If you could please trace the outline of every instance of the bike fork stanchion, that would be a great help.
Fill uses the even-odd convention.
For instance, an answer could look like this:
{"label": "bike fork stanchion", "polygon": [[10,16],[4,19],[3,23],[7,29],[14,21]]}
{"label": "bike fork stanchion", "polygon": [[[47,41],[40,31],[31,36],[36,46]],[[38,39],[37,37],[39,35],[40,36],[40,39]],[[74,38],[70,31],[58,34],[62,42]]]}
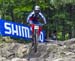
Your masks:
{"label": "bike fork stanchion", "polygon": [[35,30],[34,37],[34,51],[36,54],[37,50],[37,30]]}

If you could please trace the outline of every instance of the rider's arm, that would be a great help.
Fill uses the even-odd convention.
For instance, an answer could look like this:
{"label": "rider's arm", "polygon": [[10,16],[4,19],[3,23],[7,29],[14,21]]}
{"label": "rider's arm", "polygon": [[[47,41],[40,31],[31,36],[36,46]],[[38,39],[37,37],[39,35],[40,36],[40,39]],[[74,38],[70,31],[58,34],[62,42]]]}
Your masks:
{"label": "rider's arm", "polygon": [[29,23],[30,19],[30,18],[34,13],[35,12],[31,12],[28,16],[27,19],[27,23]]}
{"label": "rider's arm", "polygon": [[45,24],[46,24],[46,19],[41,12],[39,14],[42,18]]}

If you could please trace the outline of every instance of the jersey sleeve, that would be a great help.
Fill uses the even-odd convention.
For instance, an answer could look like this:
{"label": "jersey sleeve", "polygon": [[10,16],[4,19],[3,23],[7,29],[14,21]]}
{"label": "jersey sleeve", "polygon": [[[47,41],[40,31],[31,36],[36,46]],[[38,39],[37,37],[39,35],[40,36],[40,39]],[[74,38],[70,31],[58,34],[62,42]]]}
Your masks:
{"label": "jersey sleeve", "polygon": [[46,19],[42,13],[40,12],[39,14],[42,18],[45,24],[47,23],[46,20]]}
{"label": "jersey sleeve", "polygon": [[35,12],[32,12],[28,15],[27,20],[27,24],[29,22],[30,18],[34,13]]}

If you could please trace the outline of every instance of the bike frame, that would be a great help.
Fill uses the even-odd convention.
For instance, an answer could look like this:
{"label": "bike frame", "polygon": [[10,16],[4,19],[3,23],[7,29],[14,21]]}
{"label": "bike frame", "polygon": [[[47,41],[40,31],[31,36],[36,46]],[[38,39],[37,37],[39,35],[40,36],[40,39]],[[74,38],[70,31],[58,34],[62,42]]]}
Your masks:
{"label": "bike frame", "polygon": [[38,25],[34,25],[34,33],[33,38],[33,42],[34,46],[33,44],[34,50],[34,52],[37,52],[37,48],[38,40],[38,34],[37,34],[39,27]]}

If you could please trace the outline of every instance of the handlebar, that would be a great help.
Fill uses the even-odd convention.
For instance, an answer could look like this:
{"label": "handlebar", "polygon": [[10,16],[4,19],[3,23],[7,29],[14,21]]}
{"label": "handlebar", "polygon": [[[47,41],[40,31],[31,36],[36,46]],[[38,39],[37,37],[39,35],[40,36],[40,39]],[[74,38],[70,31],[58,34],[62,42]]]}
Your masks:
{"label": "handlebar", "polygon": [[38,23],[40,24],[36,24],[34,25],[41,26],[46,25],[44,24]]}

